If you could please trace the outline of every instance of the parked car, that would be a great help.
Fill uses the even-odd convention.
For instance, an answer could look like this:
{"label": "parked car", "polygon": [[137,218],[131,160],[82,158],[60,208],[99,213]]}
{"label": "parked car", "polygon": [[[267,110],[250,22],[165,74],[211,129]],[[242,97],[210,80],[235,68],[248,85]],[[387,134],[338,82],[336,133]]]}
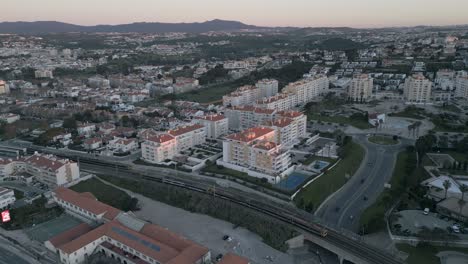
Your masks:
{"label": "parked car", "polygon": [[429,208],[425,208],[423,212],[424,215],[428,215],[430,211],[430,209]]}

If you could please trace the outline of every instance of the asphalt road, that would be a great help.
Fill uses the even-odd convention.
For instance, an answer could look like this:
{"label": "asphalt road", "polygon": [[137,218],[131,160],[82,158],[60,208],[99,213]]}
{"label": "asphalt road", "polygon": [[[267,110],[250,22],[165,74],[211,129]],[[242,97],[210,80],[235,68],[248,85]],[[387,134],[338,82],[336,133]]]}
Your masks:
{"label": "asphalt road", "polygon": [[22,258],[16,254],[5,248],[1,247],[0,248],[0,264],[13,264],[11,263],[20,264],[28,264],[31,263],[27,261]]}
{"label": "asphalt road", "polygon": [[403,139],[398,145],[386,146],[374,144],[368,141],[366,135],[357,135],[352,138],[366,149],[366,154],[360,167],[354,176],[337,192],[322,204],[315,215],[322,218],[323,222],[333,227],[346,229],[355,232],[359,231],[359,217],[364,210],[373,203],[384,189],[384,185],[391,179],[396,160],[397,154],[413,142]]}

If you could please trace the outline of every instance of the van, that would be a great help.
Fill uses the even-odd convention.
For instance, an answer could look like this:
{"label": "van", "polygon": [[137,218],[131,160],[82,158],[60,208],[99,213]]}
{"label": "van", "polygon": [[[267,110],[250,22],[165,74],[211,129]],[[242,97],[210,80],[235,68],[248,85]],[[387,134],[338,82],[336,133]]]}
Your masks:
{"label": "van", "polygon": [[425,208],[423,212],[424,215],[428,215],[430,211],[429,208]]}

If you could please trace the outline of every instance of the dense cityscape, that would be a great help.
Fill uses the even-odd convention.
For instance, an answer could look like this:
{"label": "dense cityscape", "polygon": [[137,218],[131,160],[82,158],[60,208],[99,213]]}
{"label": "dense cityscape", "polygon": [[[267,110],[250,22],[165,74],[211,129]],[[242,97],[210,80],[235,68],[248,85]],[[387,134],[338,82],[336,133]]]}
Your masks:
{"label": "dense cityscape", "polygon": [[0,263],[30,263],[219,264],[388,263],[468,263],[468,198],[464,196],[468,191],[468,25],[365,28],[337,27],[265,27],[217,19],[201,23],[141,23],[114,25],[82,26],[57,22],[0,22]]}

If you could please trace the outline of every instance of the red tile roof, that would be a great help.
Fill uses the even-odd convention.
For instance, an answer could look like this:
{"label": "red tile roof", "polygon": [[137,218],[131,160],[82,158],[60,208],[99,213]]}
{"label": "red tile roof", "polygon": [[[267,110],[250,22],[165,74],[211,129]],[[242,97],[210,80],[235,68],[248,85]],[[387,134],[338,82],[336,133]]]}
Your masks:
{"label": "red tile roof", "polygon": [[249,264],[250,262],[249,260],[243,257],[236,255],[232,253],[228,253],[217,263],[220,264]]}
{"label": "red tile roof", "polygon": [[104,214],[104,218],[111,220],[115,218],[121,211],[113,207],[98,201],[94,196],[89,193],[78,193],[66,188],[62,187],[58,187],[55,191],[56,197],[67,202],[92,213],[98,215]]}
{"label": "red tile roof", "polygon": [[25,159],[25,162],[33,165],[37,167],[41,168],[52,169],[50,170],[55,171],[57,170],[66,164],[67,160],[60,160],[55,156],[51,155],[47,155],[33,154],[35,155],[29,157]]}
{"label": "red tile roof", "polygon": [[164,143],[175,139],[174,138],[172,135],[166,134],[158,134],[160,135],[152,136],[151,135],[147,137],[147,140],[150,141],[158,143]]}
{"label": "red tile roof", "polygon": [[195,124],[192,125],[184,126],[177,127],[177,128],[173,130],[169,130],[168,133],[173,136],[177,136],[193,131],[204,127],[203,125]]}
{"label": "red tile roof", "polygon": [[290,111],[280,111],[276,114],[280,115],[278,116],[293,118],[299,117],[303,115],[303,113],[298,111],[288,110]]}
{"label": "red tile roof", "polygon": [[86,223],[83,223],[79,225],[72,228],[49,239],[49,242],[56,248],[70,242],[71,241],[91,231],[92,227]]}
{"label": "red tile roof", "polygon": [[255,128],[250,128],[239,133],[229,135],[225,138],[227,139],[245,142],[250,142],[260,138],[274,131],[274,129],[265,127],[253,127]]}
{"label": "red tile roof", "polygon": [[214,114],[212,115],[207,115],[200,117],[195,117],[195,119],[198,119],[212,121],[219,121],[227,118],[224,115],[220,114]]}

